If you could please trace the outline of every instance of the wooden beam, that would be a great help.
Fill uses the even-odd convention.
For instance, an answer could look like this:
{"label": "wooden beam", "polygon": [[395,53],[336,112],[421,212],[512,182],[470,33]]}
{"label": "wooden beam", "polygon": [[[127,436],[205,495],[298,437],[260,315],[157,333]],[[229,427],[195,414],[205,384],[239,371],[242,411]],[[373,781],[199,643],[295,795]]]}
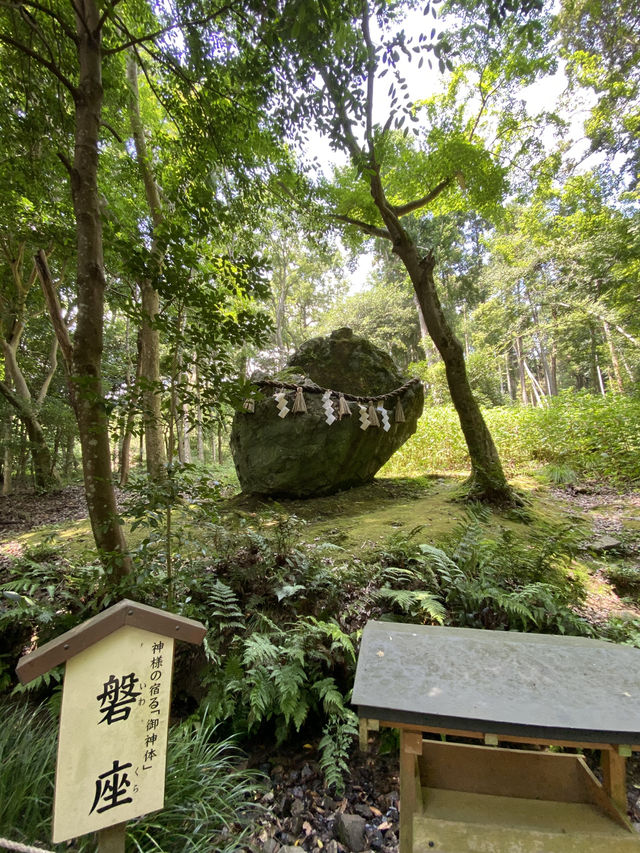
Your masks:
{"label": "wooden beam", "polygon": [[601,764],[603,779],[603,787],[616,806],[626,815],[627,809],[626,770],[626,758],[618,753],[617,747],[611,747],[602,750],[601,757]]}
{"label": "wooden beam", "polygon": [[413,820],[418,800],[416,764],[422,753],[422,734],[418,731],[401,730],[400,735],[400,853],[413,853]]}
{"label": "wooden beam", "polygon": [[98,839],[98,844],[97,853],[124,853],[125,849],[126,821],[101,830],[97,833]]}
{"label": "wooden beam", "polygon": [[[611,748],[611,743],[565,740],[555,739],[544,737],[531,737],[509,734],[496,733],[497,742],[530,744],[544,746],[556,746],[579,749],[605,750]],[[443,727],[427,726],[389,721],[380,721],[381,726],[403,730],[420,731],[424,733],[446,736],[484,740],[487,733],[471,730],[452,729]],[[620,746],[623,750],[640,751],[640,744]]]}

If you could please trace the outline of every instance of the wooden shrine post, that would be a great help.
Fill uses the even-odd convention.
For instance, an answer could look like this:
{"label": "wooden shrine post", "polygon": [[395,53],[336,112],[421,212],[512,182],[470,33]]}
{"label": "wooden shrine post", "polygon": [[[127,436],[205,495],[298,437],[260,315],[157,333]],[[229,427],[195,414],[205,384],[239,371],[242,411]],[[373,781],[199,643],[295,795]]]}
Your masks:
{"label": "wooden shrine post", "polygon": [[98,853],[124,853],[126,821],[163,808],[167,742],[174,643],[176,639],[200,645],[207,629],[199,622],[128,600],[123,601],[21,658],[15,671],[23,685],[61,663],[66,662],[59,730],[52,840],[55,844],[92,832],[98,832]]}

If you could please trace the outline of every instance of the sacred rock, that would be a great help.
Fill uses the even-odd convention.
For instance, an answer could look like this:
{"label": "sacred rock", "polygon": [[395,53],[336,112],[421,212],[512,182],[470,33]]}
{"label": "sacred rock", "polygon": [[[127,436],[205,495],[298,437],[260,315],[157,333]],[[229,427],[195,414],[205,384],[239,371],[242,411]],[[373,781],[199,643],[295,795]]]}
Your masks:
{"label": "sacred rock", "polygon": [[327,337],[307,341],[291,358],[285,371],[275,377],[256,380],[253,402],[234,416],[231,435],[231,449],[240,484],[244,493],[297,498],[320,496],[370,482],[380,468],[414,432],[423,408],[424,397],[422,383],[416,379],[405,381],[388,355],[349,329],[339,329]]}

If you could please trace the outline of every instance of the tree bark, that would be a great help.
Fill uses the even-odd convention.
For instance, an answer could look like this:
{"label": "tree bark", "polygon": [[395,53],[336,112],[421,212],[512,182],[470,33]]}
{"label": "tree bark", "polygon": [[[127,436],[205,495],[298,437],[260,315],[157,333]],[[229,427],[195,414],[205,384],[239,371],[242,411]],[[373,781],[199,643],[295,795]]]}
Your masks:
{"label": "tree bark", "polygon": [[60,485],[59,479],[54,470],[52,459],[44,434],[42,427],[32,407],[30,400],[20,396],[9,388],[4,382],[0,381],[0,392],[15,410],[27,433],[32,460],[34,478],[36,489],[40,491],[50,491]]}
{"label": "tree bark", "polygon": [[9,415],[3,425],[3,441],[4,445],[3,462],[3,472],[2,495],[6,496],[12,493],[12,471],[13,463],[12,440],[12,431],[13,417]]}
{"label": "tree bark", "polygon": [[433,276],[434,260],[431,255],[419,260],[415,246],[407,236],[406,241],[396,241],[394,251],[403,261],[413,284],[430,335],[444,362],[448,386],[454,406],[458,415],[471,460],[471,475],[468,482],[469,496],[474,499],[479,499],[497,503],[513,503],[514,496],[505,478],[497,450],[469,384],[462,346],[449,326],[441,307]]}
{"label": "tree bark", "polygon": [[613,340],[609,323],[605,320],[603,323],[603,328],[606,341],[608,346],[613,373],[615,382],[612,385],[612,389],[620,393],[624,393],[624,386],[616,349]]}
{"label": "tree bark", "polygon": [[[142,308],[141,335],[141,367],[140,376],[147,471],[150,478],[156,482],[164,480],[167,475],[162,413],[162,404],[159,359],[160,348],[159,333],[156,322],[159,311],[159,296],[149,276],[140,281]],[[151,252],[152,274],[158,274],[162,268],[163,257],[157,238],[156,230],[163,220],[163,215],[159,189],[154,177],[150,157],[148,153],[139,107],[138,70],[134,55],[130,53],[127,58],[127,80],[129,88],[129,115],[136,151],[136,157],[143,181],[154,232],[152,239]]]}
{"label": "tree bark", "polygon": [[466,370],[463,347],[446,320],[438,295],[433,274],[435,262],[432,252],[419,259],[417,247],[400,222],[401,211],[392,207],[387,201],[380,177],[379,167],[371,168],[370,179],[371,194],[386,227],[385,236],[391,239],[394,253],[401,259],[412,283],[430,336],[444,362],[448,386],[467,446],[471,462],[471,474],[467,483],[468,495],[471,499],[484,500],[492,503],[513,505],[518,500],[506,480],[496,447],[471,389]]}
{"label": "tree bark", "polygon": [[[127,484],[130,471],[130,451],[136,414],[133,405],[128,411],[123,433],[122,442],[120,452],[120,477],[119,482],[121,489]],[[139,335],[139,343],[136,364],[135,376],[133,384],[134,388],[138,388],[141,372],[142,348]]]}
{"label": "tree bark", "polygon": [[95,0],[79,0],[75,5],[77,23],[78,85],[74,93],[75,109],[75,144],[73,164],[70,170],[72,198],[76,222],[78,313],[72,351],[71,380],[74,404],[81,442],[84,485],[93,534],[100,556],[112,579],[117,582],[131,571],[132,565],[117,509],[111,469],[107,409],[102,389],[101,362],[103,346],[104,295],[105,285],[103,255],[102,228],[97,180],[98,170],[99,133],[103,96],[101,67],[102,61],[100,10]]}

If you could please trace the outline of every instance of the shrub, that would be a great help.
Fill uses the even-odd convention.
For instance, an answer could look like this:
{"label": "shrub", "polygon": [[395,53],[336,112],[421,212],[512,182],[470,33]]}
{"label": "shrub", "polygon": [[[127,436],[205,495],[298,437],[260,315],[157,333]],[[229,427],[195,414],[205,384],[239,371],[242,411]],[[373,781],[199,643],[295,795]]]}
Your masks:
{"label": "shrub", "polygon": [[[617,395],[600,396],[584,392],[566,392],[549,400],[547,406],[536,408],[495,407],[484,410],[484,416],[498,449],[506,472],[511,475],[522,468],[546,464],[550,479],[554,480],[554,471],[561,482],[572,482],[576,476],[583,478],[603,478],[619,483],[640,481],[640,398]],[[392,457],[383,470],[388,475],[406,475],[450,469],[466,469],[469,465],[468,455],[456,413],[452,406],[427,407],[414,436]]]}

